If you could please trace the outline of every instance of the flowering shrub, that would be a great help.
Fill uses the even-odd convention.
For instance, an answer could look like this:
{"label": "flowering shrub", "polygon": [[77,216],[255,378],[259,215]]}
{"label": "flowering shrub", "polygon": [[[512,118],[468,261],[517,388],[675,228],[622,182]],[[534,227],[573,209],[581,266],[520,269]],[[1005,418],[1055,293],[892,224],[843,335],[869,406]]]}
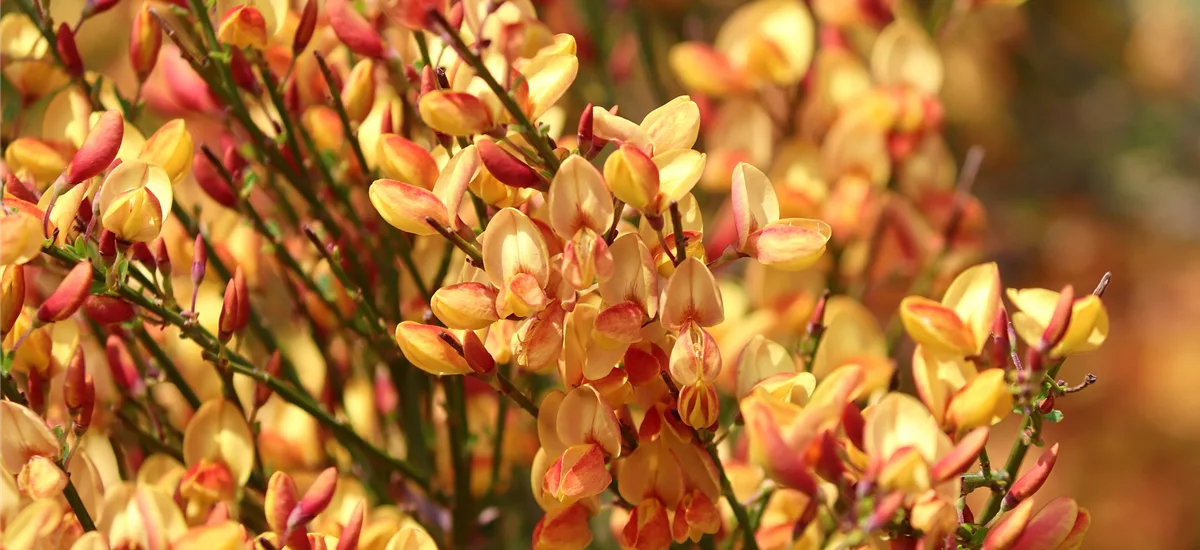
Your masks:
{"label": "flowering shrub", "polygon": [[[1045,424],[1063,419],[1054,402],[1079,389],[1056,379],[1068,356],[1097,349],[1109,332],[1101,282],[1094,293],[1003,288],[996,263],[982,263],[983,208],[969,193],[982,153],[972,149],[959,172],[941,135],[941,61],[930,31],[953,16],[940,1],[928,15],[878,2],[756,0],[735,9],[712,42],[673,44],[666,63],[689,94],[667,99],[638,119],[615,105],[573,106],[567,95],[581,70],[582,37],[553,33],[527,0],[402,0],[360,7],[347,2],[146,2],[136,8],[128,48],[134,94],[84,67],[74,33],[117,2],[89,0],[76,24],[52,21],[44,3],[14,0],[19,9],[3,16],[5,106],[2,241],[3,421],[0,523],[5,548],[475,548],[522,536],[536,549],[584,548],[607,540],[629,549],[662,549],[677,544],[744,548],[1079,548],[1091,516],[1072,499],[1037,500],[1060,449],[1055,443],[1021,471]],[[1005,463],[993,465],[985,451],[991,427],[1005,420],[1022,425]],[[899,280],[911,287],[892,313],[867,308]],[[983,509],[969,509],[967,494],[988,491]],[[664,88],[657,66],[648,65],[652,90]],[[647,33],[640,41],[647,61],[656,59]],[[643,26],[646,6],[626,6]]]}

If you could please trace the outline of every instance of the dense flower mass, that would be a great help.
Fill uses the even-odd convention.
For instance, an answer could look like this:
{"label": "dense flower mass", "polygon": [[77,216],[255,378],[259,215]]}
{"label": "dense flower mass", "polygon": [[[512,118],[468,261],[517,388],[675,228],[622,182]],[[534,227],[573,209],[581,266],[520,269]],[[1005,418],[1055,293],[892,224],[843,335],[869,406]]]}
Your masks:
{"label": "dense flower mass", "polygon": [[[1071,498],[1038,501],[1060,448],[1041,440],[1042,424],[1062,419],[1054,401],[1078,390],[1057,379],[1067,357],[1099,348],[1107,336],[1106,276],[1094,293],[1004,288],[997,264],[983,261],[984,210],[970,191],[982,154],[972,149],[960,172],[941,135],[941,59],[925,15],[893,2],[754,0],[731,12],[712,42],[682,41],[664,52],[664,67],[642,67],[658,105],[641,114],[612,103],[593,105],[572,85],[597,68],[608,89],[630,69],[596,60],[605,38],[578,31],[573,4],[522,0],[260,1],[148,1],[129,8],[132,22],[124,77],[91,71],[74,38],[99,13],[142,0],[87,1],[77,23],[53,21],[43,1],[15,0],[3,17],[4,145],[0,304],[3,337],[0,526],[4,548],[313,548],[413,550],[498,547],[667,549],[676,544],[747,549],[892,548],[1068,549],[1080,547],[1091,516]],[[992,463],[984,450],[992,427],[1005,420],[1022,425],[1006,463]],[[651,1],[619,6],[643,25]],[[666,76],[677,78],[683,95],[662,95]],[[972,511],[965,498],[977,490],[990,496]],[[1034,465],[1021,470],[1032,447],[1046,447]],[[886,296],[898,280],[910,287],[904,298]],[[645,62],[656,60],[652,43],[640,37]]]}

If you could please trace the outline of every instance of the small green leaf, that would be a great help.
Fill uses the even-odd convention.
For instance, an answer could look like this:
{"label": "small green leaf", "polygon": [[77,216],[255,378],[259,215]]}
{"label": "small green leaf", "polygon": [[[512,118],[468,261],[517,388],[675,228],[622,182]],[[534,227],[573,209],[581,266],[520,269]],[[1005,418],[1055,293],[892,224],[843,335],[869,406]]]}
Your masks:
{"label": "small green leaf", "polygon": [[1055,423],[1059,422],[1063,419],[1064,415],[1061,410],[1054,410],[1044,416],[1045,420],[1049,422]]}

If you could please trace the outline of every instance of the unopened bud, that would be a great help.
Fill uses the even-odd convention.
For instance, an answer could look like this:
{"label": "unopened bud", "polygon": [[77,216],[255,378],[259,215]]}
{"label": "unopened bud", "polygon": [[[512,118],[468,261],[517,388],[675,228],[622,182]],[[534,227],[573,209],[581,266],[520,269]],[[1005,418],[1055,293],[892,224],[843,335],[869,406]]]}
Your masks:
{"label": "unopened bud", "polygon": [[579,121],[577,129],[577,138],[579,151],[586,157],[590,158],[594,150],[594,125],[593,104],[589,102],[582,112]]}
{"label": "unopened bud", "polygon": [[85,373],[82,389],[81,401],[78,412],[75,416],[76,434],[82,434],[90,425],[94,411],[95,403],[95,393],[93,377],[90,373]]}
{"label": "unopened bud", "polygon": [[848,439],[857,448],[861,450],[865,449],[864,444],[864,439],[865,421],[857,404],[853,402],[848,402],[844,408],[842,414],[842,425]]}
{"label": "unopened bud", "polygon": [[522,188],[543,188],[547,185],[538,172],[503,149],[493,141],[485,139],[477,142],[476,147],[483,165],[497,180],[511,187]]}
{"label": "unopened bud", "polygon": [[[273,378],[278,378],[280,374],[282,359],[279,351],[277,350],[272,353],[265,366],[264,371]],[[255,389],[254,402],[255,408],[262,407],[273,393],[268,385],[260,382]]]}
{"label": "unopened bud", "polygon": [[1042,335],[1037,347],[1040,353],[1047,353],[1057,345],[1066,334],[1071,319],[1074,301],[1074,291],[1073,286],[1067,285],[1060,294],[1056,308]]}
{"label": "unopened bud", "polygon": [[40,416],[44,415],[46,410],[46,395],[49,389],[50,381],[38,369],[30,369],[27,379],[27,385],[26,398],[29,408]]}
{"label": "unopened bud", "polygon": [[375,63],[368,58],[358,62],[351,71],[341,92],[341,100],[346,111],[347,116],[351,121],[361,123],[371,110],[375,96]]}
{"label": "unopened bud", "polygon": [[198,234],[194,240],[193,255],[193,260],[191,270],[191,282],[198,287],[204,279],[206,273],[207,261],[207,250],[202,235]]}
{"label": "unopened bud", "polygon": [[116,235],[112,232],[106,229],[101,232],[98,244],[98,250],[101,256],[105,258],[111,258],[115,256],[116,252]]}
{"label": "unopened bud", "polygon": [[50,297],[38,308],[35,323],[35,327],[64,320],[74,314],[83,304],[84,300],[88,297],[93,277],[92,265],[90,261],[85,261],[78,264],[70,271]]}
{"label": "unopened bud", "polygon": [[813,336],[818,334],[824,330],[824,326],[825,314],[830,292],[826,290],[816,304],[813,313],[812,313],[806,326],[806,331],[809,336]]}
{"label": "unopened bud", "polygon": [[1,267],[0,275],[0,335],[5,335],[10,331],[22,312],[25,301],[26,289],[26,282],[23,265],[19,264]]}
{"label": "unopened bud", "polygon": [[152,244],[152,249],[154,253],[155,263],[156,267],[160,274],[168,278],[172,272],[172,266],[168,249],[165,240],[161,237],[157,237]]}
{"label": "unopened bud", "polygon": [[307,0],[301,13],[300,19],[296,30],[293,42],[293,56],[297,56],[305,50],[313,35],[318,16],[317,0]]}
{"label": "unopened bud", "polygon": [[291,531],[296,527],[306,524],[327,508],[331,501],[337,486],[337,469],[331,467],[323,471],[312,484],[289,515],[287,522],[287,530]]}
{"label": "unopened bud", "polygon": [[122,323],[133,318],[136,313],[134,306],[122,299],[116,297],[97,295],[87,296],[83,306],[83,311],[88,318],[101,325],[108,325]]}
{"label": "unopened bud", "polygon": [[39,198],[30,185],[18,178],[11,172],[5,174],[5,193],[25,201],[36,204],[39,202]]}
{"label": "unopened bud", "polygon": [[233,48],[231,53],[229,66],[230,70],[230,74],[235,85],[245,91],[255,95],[261,95],[261,87],[247,58],[240,48]]}
{"label": "unopened bud", "polygon": [[250,313],[249,292],[247,284],[242,268],[238,265],[234,276],[227,284],[223,305],[219,319],[218,337],[223,342],[227,342],[233,334],[241,331],[247,325]]}
{"label": "unopened bud", "polygon": [[124,136],[124,119],[119,111],[111,110],[101,114],[98,121],[91,128],[83,143],[73,157],[64,176],[64,181],[69,184],[75,184],[100,174],[111,165],[117,157]]}
{"label": "unopened bud", "polygon": [[155,67],[162,43],[162,33],[161,24],[151,11],[153,4],[149,2],[143,2],[132,24],[130,38],[129,51],[131,63],[139,82],[145,82]]}
{"label": "unopened bud", "polygon": [[931,476],[937,483],[962,474],[975,462],[988,439],[989,431],[988,427],[978,427],[964,436],[954,448],[933,465],[931,472]]}
{"label": "unopened bud", "polygon": [[1038,409],[1041,414],[1048,414],[1054,410],[1055,404],[1055,397],[1052,395],[1050,395],[1038,402]]}
{"label": "unopened bud", "polygon": [[365,500],[359,500],[352,512],[350,517],[339,535],[336,550],[356,550],[358,547],[359,539],[363,528]]}
{"label": "unopened bud", "polygon": [[496,364],[494,359],[485,347],[483,343],[474,331],[468,330],[464,332],[463,345],[463,354],[468,364],[474,372],[484,375],[490,374],[495,371]]}
{"label": "unopened bud", "polygon": [[133,359],[123,340],[115,334],[111,334],[106,341],[106,357],[114,382],[126,393],[134,398],[140,398],[145,392],[145,384],[133,363]]}
{"label": "unopened bud", "polygon": [[419,97],[438,89],[437,80],[436,76],[432,67],[427,65],[422,68],[422,71],[420,77],[420,95]]}
{"label": "unopened bud", "polygon": [[1057,458],[1059,446],[1057,442],[1044,452],[1031,469],[1016,480],[1011,486],[1003,501],[1002,510],[1010,510],[1022,501],[1036,493],[1044,483],[1052,471]]}
{"label": "unopened bud", "polygon": [[992,331],[993,344],[992,353],[993,365],[998,368],[1004,368],[1009,362],[1009,355],[1011,352],[1011,343],[1008,332],[1008,315],[1005,309],[1002,307],[998,309],[996,317],[993,324]]}
{"label": "unopened bud", "polygon": [[238,197],[227,181],[206,154],[202,151],[195,154],[193,162],[193,174],[200,188],[211,198],[216,202],[227,208],[235,208],[238,203]]}
{"label": "unopened bud", "polygon": [[58,27],[56,35],[56,45],[58,53],[64,67],[71,76],[79,77],[83,75],[83,64],[77,48],[73,32],[68,24],[64,22]]}
{"label": "unopened bud", "polygon": [[67,366],[64,384],[64,400],[69,410],[74,413],[83,405],[84,397],[84,386],[87,373],[84,352],[82,346],[77,346]]}

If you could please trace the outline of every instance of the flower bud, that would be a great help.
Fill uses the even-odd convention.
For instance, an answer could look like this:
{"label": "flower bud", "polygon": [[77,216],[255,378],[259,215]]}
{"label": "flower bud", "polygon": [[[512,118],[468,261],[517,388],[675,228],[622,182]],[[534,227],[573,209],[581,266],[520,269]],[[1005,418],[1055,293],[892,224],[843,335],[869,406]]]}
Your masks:
{"label": "flower bud", "polygon": [[495,370],[496,364],[495,360],[487,349],[482,341],[475,332],[469,330],[464,332],[463,343],[463,354],[468,364],[475,373],[483,375],[489,375]]}
{"label": "flower bud", "polygon": [[0,267],[0,335],[6,335],[13,327],[21,313],[25,302],[26,284],[23,265],[10,265]]}
{"label": "flower bud", "polygon": [[1042,334],[1041,339],[1037,346],[1039,353],[1046,353],[1060,342],[1066,334],[1071,319],[1074,300],[1074,293],[1073,286],[1067,285],[1059,295],[1055,310]]}
{"label": "flower bud", "polygon": [[437,163],[427,150],[406,138],[394,134],[386,133],[382,134],[377,146],[377,157],[380,171],[385,178],[395,180],[432,191],[439,175],[439,171]]}
{"label": "flower bud", "polygon": [[440,288],[434,294],[430,302],[431,311],[448,327],[454,329],[476,330],[486,328],[499,319],[496,309],[497,290],[489,285],[476,282],[465,282]]}
{"label": "flower bud", "polygon": [[331,467],[324,470],[312,484],[291,512],[287,520],[287,529],[291,530],[306,524],[327,508],[332,500],[338,482],[337,469]]}
{"label": "flower bud", "polygon": [[276,534],[283,535],[288,529],[288,517],[296,507],[299,497],[295,483],[291,476],[282,471],[276,471],[269,480],[266,491],[263,508],[267,523],[271,530]]}
{"label": "flower bud", "polygon": [[1009,338],[1009,334],[1007,329],[1008,323],[1008,313],[1002,306],[998,311],[992,329],[993,344],[992,353],[992,357],[993,365],[1000,367],[1008,365],[1010,361],[1009,355],[1012,350],[1012,343]]}
{"label": "flower bud", "polygon": [[[408,321],[404,321],[397,326],[395,338],[405,357],[415,366],[434,375],[465,374],[474,372],[461,353],[462,347],[454,335],[442,328]],[[449,341],[444,336],[448,337]]]}
{"label": "flower bud", "polygon": [[128,250],[128,253],[131,260],[139,262],[146,266],[152,266],[154,263],[154,259],[148,245],[144,242],[135,242],[137,243],[132,243]]}
{"label": "flower bud", "polygon": [[1021,536],[1032,515],[1032,509],[1035,499],[1029,498],[1019,504],[1008,513],[1002,516],[995,526],[990,529],[981,549],[986,550],[1009,550]]}
{"label": "flower bud", "polygon": [[133,318],[136,313],[134,306],[122,299],[109,296],[91,295],[83,302],[83,310],[89,319],[101,325],[111,325],[125,322]]}
{"label": "flower bud", "polygon": [[158,20],[151,12],[153,4],[149,2],[144,2],[133,20],[130,37],[129,52],[131,63],[139,82],[145,82],[156,65],[162,42],[162,29]]}
{"label": "flower bud", "polygon": [[865,530],[869,532],[874,531],[890,523],[905,500],[905,493],[901,491],[893,491],[877,501],[875,508],[866,523]]}
{"label": "flower bud", "polygon": [[217,30],[217,37],[219,42],[238,48],[251,48],[259,50],[266,49],[268,38],[265,18],[259,10],[251,5],[241,4],[231,8],[223,15]]}
{"label": "flower bud", "polygon": [[231,52],[229,63],[230,75],[235,85],[245,91],[255,95],[261,95],[261,88],[258,81],[248,60],[241,49],[235,48]]}
{"label": "flower bud", "polygon": [[56,35],[56,45],[59,56],[65,68],[69,74],[75,77],[82,77],[84,69],[82,61],[77,48],[73,32],[68,24],[64,22],[58,27]]}
{"label": "flower bud", "polygon": [[299,56],[307,47],[313,36],[317,20],[318,10],[318,0],[307,0],[301,13],[299,22],[294,35],[292,51],[294,56]]}
{"label": "flower bud", "polygon": [[693,384],[684,386],[679,390],[678,409],[681,417],[687,425],[699,430],[710,429],[716,424],[720,410],[719,398],[714,385],[704,380],[700,380]]}
{"label": "flower bud", "polygon": [[84,300],[88,297],[93,277],[93,266],[89,260],[78,264],[71,270],[55,290],[37,310],[35,327],[64,320],[74,314],[83,304]]}
{"label": "flower bud", "polygon": [[353,509],[349,518],[338,537],[338,542],[335,550],[357,550],[364,523],[365,504],[365,500],[359,500],[357,505]]}
{"label": "flower bud", "polygon": [[67,406],[72,412],[78,411],[82,406],[85,399],[84,392],[87,373],[84,352],[82,346],[77,346],[67,366],[64,384],[64,399]]}
{"label": "flower bud", "polygon": [[26,397],[29,408],[40,416],[44,416],[46,409],[46,397],[50,384],[50,380],[39,369],[30,369],[28,373]]}
{"label": "flower bud", "polygon": [[581,113],[577,128],[577,144],[579,151],[586,157],[591,159],[590,155],[599,148],[595,147],[593,104],[589,102]]}
{"label": "flower bud", "polygon": [[1031,469],[1017,479],[1010,487],[1003,500],[1002,509],[1007,510],[1014,508],[1022,501],[1033,495],[1044,483],[1053,469],[1058,453],[1059,446],[1057,442],[1044,452]]}
{"label": "flower bud", "polygon": [[124,131],[124,121],[119,111],[111,110],[103,113],[89,132],[85,140],[73,157],[64,177],[65,183],[72,184],[81,182],[99,174],[109,167],[116,158],[122,142]]}
{"label": "flower bud", "polygon": [[145,384],[135,366],[131,355],[124,341],[115,334],[110,334],[106,342],[106,358],[114,381],[125,393],[134,398],[140,398],[145,392]]}
{"label": "flower bud", "polygon": [[379,34],[365,18],[359,13],[355,9],[348,0],[328,0],[325,5],[329,23],[338,39],[348,47],[355,54],[378,59],[384,58],[387,52],[387,47]]}
{"label": "flower bud", "polygon": [[486,139],[481,139],[476,144],[481,160],[485,167],[497,180],[511,187],[522,188],[535,188],[548,189],[547,184],[541,177],[538,172],[527,164],[519,160],[493,141]]}
{"label": "flower bud", "polygon": [[[279,351],[275,350],[268,360],[264,368],[264,372],[271,377],[276,378],[280,376],[282,365],[282,358]],[[265,404],[273,392],[269,386],[260,382],[255,386],[254,403],[255,408],[260,408]]]}
{"label": "flower bud", "polygon": [[423,121],[433,130],[452,136],[469,136],[483,133],[494,126],[491,114],[484,102],[477,97],[468,93],[445,90],[432,90],[422,95],[418,104],[418,111]]}
{"label": "flower bud", "polygon": [[373,107],[375,96],[375,63],[369,58],[358,62],[351,71],[341,92],[341,100],[346,110],[347,117],[353,122],[360,123],[364,120]]}
{"label": "flower bud", "polygon": [[211,198],[216,202],[227,208],[236,208],[238,201],[238,196],[236,192],[229,184],[209,158],[203,152],[199,152],[194,155],[193,166],[193,173],[200,188]]}
{"label": "flower bud", "polygon": [[624,143],[608,157],[603,168],[604,177],[613,195],[635,209],[642,211],[655,207],[652,203],[659,195],[659,169],[648,155],[630,143]]}
{"label": "flower bud", "polygon": [[172,272],[172,266],[168,248],[164,239],[160,237],[154,240],[153,245],[153,250],[156,268],[160,274],[165,277],[170,277]]}
{"label": "flower bud", "polygon": [[251,308],[249,300],[249,292],[242,268],[238,266],[232,279],[228,282],[224,297],[223,306],[220,314],[218,336],[222,342],[226,342],[236,333],[244,329],[248,321]]}
{"label": "flower bud", "polygon": [[103,229],[100,235],[98,245],[98,251],[103,258],[110,259],[114,257],[116,253],[116,242],[117,238],[115,233],[107,229]]}
{"label": "flower bud", "polygon": [[191,281],[194,286],[198,287],[204,279],[206,273],[207,261],[207,250],[202,235],[198,234],[194,239],[193,252],[193,260],[191,270]]}

